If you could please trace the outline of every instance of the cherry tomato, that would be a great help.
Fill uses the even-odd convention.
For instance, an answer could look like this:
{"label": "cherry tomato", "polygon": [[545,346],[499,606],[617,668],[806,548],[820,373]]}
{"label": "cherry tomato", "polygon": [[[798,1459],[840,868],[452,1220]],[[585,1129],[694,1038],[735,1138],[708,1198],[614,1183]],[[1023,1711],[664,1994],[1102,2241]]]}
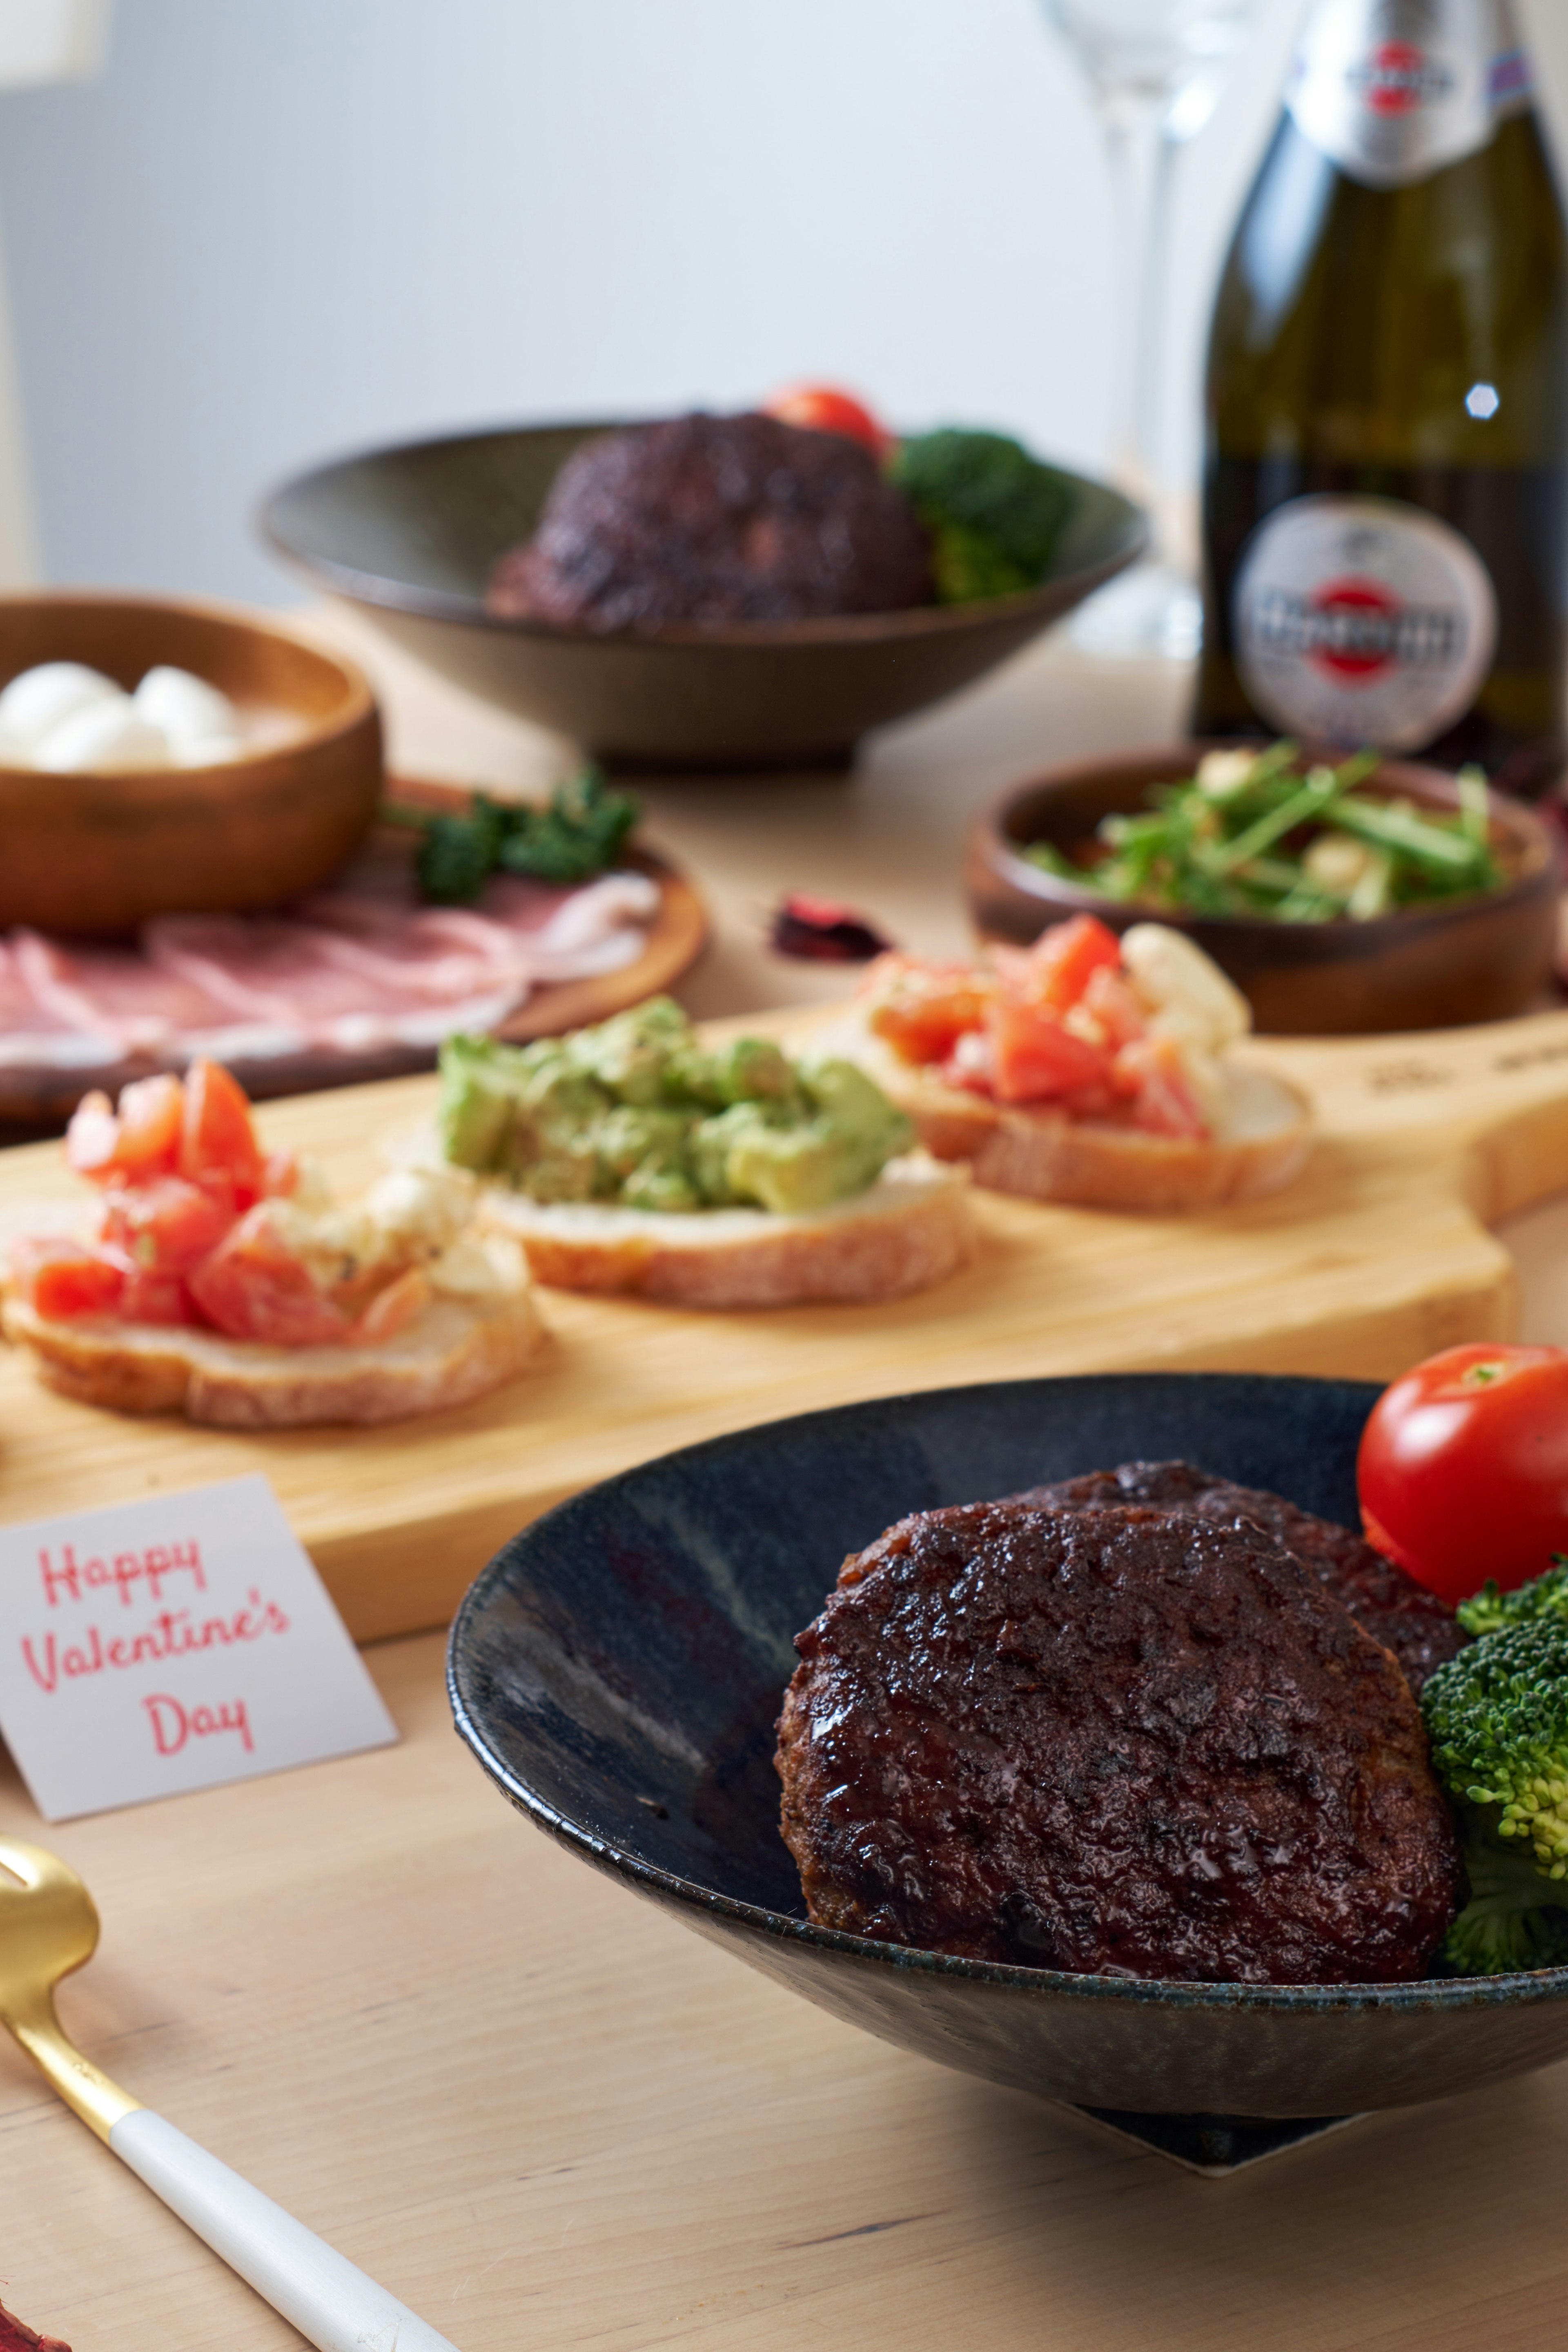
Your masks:
{"label": "cherry tomato", "polygon": [[1357,1465],[1360,1498],[1368,1541],[1427,1587],[1453,1603],[1474,1594],[1489,1577],[1509,1591],[1549,1569],[1554,1552],[1568,1549],[1568,1349],[1472,1343],[1436,1354],[1390,1386],[1374,1405],[1363,1435]]}
{"label": "cherry tomato", "polygon": [[34,1236],[16,1241],[11,1251],[12,1283],[20,1299],[47,1319],[63,1319],[117,1312],[125,1280],[124,1268],[107,1256],[66,1237]]}
{"label": "cherry tomato", "polygon": [[1089,1088],[1098,1091],[1110,1086],[1113,1060],[1106,1049],[1079,1037],[1050,1013],[1002,995],[988,1009],[986,1027],[990,1041],[994,1094],[998,1101],[1015,1103],[1042,1102]]}
{"label": "cherry tomato", "polygon": [[260,1202],[187,1276],[188,1290],[204,1318],[229,1337],[289,1347],[329,1344],[348,1339],[351,1319],[318,1286],[309,1268],[287,1246],[273,1223],[268,1204]]}
{"label": "cherry tomato", "polygon": [[893,437],[864,404],[846,392],[834,387],[809,383],[788,386],[772,395],[763,405],[763,412],[801,429],[837,434],[865,445],[879,461],[893,446]]}
{"label": "cherry tomato", "polygon": [[178,1077],[161,1076],[132,1083],[121,1091],[117,1113],[111,1110],[107,1095],[95,1091],[83,1097],[67,1129],[67,1161],[75,1171],[95,1181],[133,1184],[174,1170],[180,1142],[185,1097]]}
{"label": "cherry tomato", "polygon": [[919,1064],[945,1060],[963,1034],[981,1028],[996,989],[988,975],[962,965],[924,964],[909,958],[891,956],[879,960],[868,976],[868,1025],[908,1061]]}
{"label": "cherry tomato", "polygon": [[111,1251],[138,1270],[164,1276],[181,1275],[215,1249],[235,1221],[234,1205],[206,1189],[174,1176],[161,1176],[132,1189],[110,1192],[100,1236]]}
{"label": "cherry tomato", "polygon": [[249,1103],[242,1088],[226,1070],[212,1061],[198,1059],[192,1062],[185,1081],[183,1122],[179,1139],[177,1171],[190,1182],[200,1183],[216,1174],[231,1179],[237,1207],[246,1210],[261,1198],[266,1188],[265,1167],[252,1127]]}

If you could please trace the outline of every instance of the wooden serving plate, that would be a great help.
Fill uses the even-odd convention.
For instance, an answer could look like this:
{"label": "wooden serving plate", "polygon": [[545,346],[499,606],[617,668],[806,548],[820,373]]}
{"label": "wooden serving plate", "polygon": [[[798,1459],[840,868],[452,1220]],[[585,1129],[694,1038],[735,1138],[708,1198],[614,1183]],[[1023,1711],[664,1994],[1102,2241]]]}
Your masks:
{"label": "wooden serving plate", "polygon": [[[687,878],[658,855],[633,845],[623,863],[650,876],[659,885],[660,904],[645,934],[644,950],[633,963],[597,977],[539,985],[495,1034],[519,1043],[597,1022],[673,985],[694,962],[708,940],[708,916],[700,896]],[[183,1055],[161,1058],[107,1055],[101,1066],[28,1070],[0,1067],[0,1125],[33,1134],[62,1127],[83,1095],[95,1087],[114,1093],[124,1084],[163,1067],[182,1066]],[[394,1047],[355,1055],[324,1048],[228,1065],[254,1100],[368,1083],[430,1069],[437,1059],[435,1047]],[[473,797],[466,788],[423,781],[388,780],[388,800],[440,813],[461,814]],[[415,835],[406,828],[379,824],[369,837],[371,856],[408,860],[414,856]]]}
{"label": "wooden serving plate", "polygon": [[[930,1293],[887,1304],[710,1315],[558,1292],[542,1293],[552,1340],[523,1379],[475,1406],[379,1429],[234,1435],[96,1412],[49,1394],[16,1353],[0,1361],[0,1519],[6,1522],[265,1470],[360,1640],[443,1623],[473,1574],[514,1529],[581,1486],[675,1446],[764,1420],[855,1399],[1019,1376],[1139,1368],[1253,1370],[1387,1378],[1435,1349],[1467,1339],[1507,1337],[1516,1319],[1515,1272],[1487,1224],[1568,1183],[1568,1012],[1410,1038],[1253,1045],[1248,1057],[1296,1080],[1315,1097],[1321,1137],[1306,1171],[1276,1198],[1204,1216],[1147,1219],[976,1195],[982,1245],[974,1266]],[[437,1087],[428,1077],[334,1092],[268,1107],[262,1122],[268,1142],[320,1153],[346,1189],[375,1172],[378,1139],[428,1115]],[[16,1231],[19,1203],[79,1192],[56,1145],[35,1145],[0,1159],[0,1230]],[[795,1011],[726,1026],[801,1034],[814,1018]]]}

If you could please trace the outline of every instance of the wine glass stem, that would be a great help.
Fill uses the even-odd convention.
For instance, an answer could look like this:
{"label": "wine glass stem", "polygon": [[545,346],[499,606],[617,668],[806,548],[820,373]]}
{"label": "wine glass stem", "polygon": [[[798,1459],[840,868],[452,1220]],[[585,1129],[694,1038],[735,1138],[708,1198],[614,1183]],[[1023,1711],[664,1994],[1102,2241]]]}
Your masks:
{"label": "wine glass stem", "polygon": [[1157,457],[1164,383],[1164,330],[1175,142],[1165,132],[1163,99],[1155,91],[1102,85],[1098,92],[1112,186],[1118,257],[1117,279],[1120,313],[1116,341],[1112,462],[1117,476],[1131,495],[1148,508],[1156,554],[1163,538],[1156,502],[1160,471]]}

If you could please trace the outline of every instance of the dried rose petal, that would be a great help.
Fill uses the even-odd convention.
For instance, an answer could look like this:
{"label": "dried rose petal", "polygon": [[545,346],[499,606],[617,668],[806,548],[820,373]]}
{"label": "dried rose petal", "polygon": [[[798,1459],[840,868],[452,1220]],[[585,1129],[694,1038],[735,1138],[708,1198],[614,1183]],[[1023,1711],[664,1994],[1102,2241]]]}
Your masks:
{"label": "dried rose petal", "polygon": [[42,2336],[9,2313],[0,2305],[0,2352],[70,2352],[70,2347],[58,2338]]}
{"label": "dried rose petal", "polygon": [[801,893],[786,894],[774,911],[770,921],[770,944],[775,953],[800,959],[838,962],[866,962],[889,950],[892,943],[862,915],[845,905]]}

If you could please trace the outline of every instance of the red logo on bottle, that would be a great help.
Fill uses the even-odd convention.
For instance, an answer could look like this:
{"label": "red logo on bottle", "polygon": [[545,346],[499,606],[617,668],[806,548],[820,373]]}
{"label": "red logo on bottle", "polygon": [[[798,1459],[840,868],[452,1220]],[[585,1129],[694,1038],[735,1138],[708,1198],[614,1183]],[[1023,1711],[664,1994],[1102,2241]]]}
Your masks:
{"label": "red logo on bottle", "polygon": [[1348,679],[1367,679],[1392,667],[1398,637],[1400,602],[1384,584],[1365,578],[1348,578],[1325,583],[1310,600],[1317,621],[1310,654],[1321,669]]}
{"label": "red logo on bottle", "polygon": [[1279,587],[1266,588],[1258,595],[1250,624],[1259,648],[1309,661],[1327,676],[1347,685],[1366,686],[1395,669],[1441,670],[1451,667],[1464,649],[1464,616],[1457,609],[1406,604],[1384,583],[1362,574],[1331,579],[1306,593]]}
{"label": "red logo on bottle", "polygon": [[1364,62],[1352,68],[1348,78],[1353,90],[1373,114],[1385,119],[1405,118],[1439,101],[1452,91],[1452,76],[1447,67],[1412,42],[1388,41],[1377,47]]}

